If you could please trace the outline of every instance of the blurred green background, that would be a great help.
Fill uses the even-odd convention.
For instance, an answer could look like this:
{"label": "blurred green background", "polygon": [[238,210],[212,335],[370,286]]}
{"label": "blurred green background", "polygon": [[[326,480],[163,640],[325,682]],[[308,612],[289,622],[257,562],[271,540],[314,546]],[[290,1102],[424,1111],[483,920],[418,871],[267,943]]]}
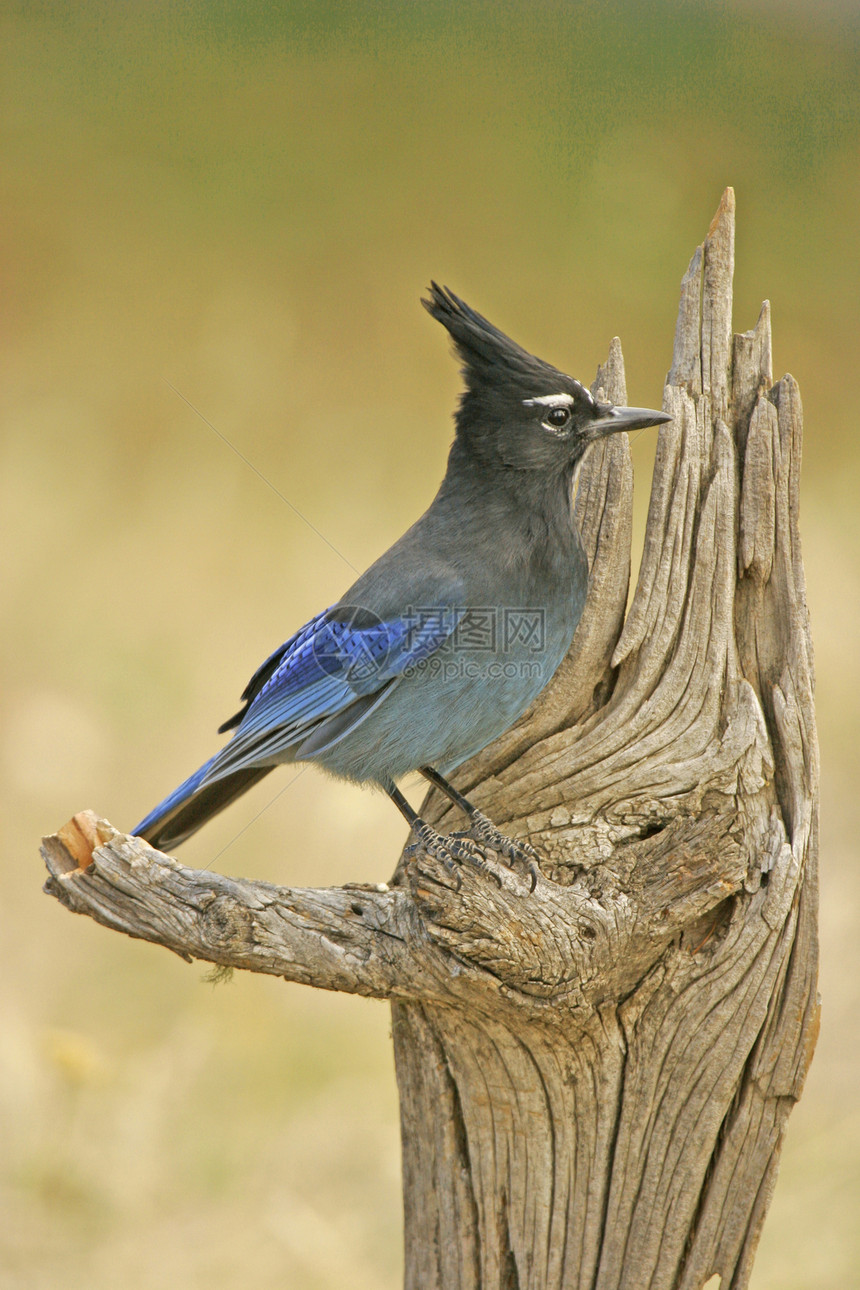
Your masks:
{"label": "blurred green background", "polygon": [[[860,23],[856,6],[705,3],[199,3],[123,6],[88,3],[5,5],[0,13],[4,274],[2,497],[4,559],[3,884],[0,983],[0,1280],[4,1287],[396,1288],[401,1268],[398,1125],[387,1007],[237,973],[229,985],[207,984],[205,970],[72,917],[42,895],[37,839],[88,806],[126,828],[217,747],[215,731],[261,657],[348,584],[429,503],[444,466],[458,381],[443,333],[417,305],[430,276],[447,283],[538,354],[589,382],[614,333],[624,340],[630,402],[657,407],[670,358],[679,280],[728,183],[738,195],[735,330],[753,325],[763,296],[773,301],[776,372],[798,377],[806,409],[802,528],[816,647],[823,768],[822,1035],[804,1099],[794,1114],[753,1283],[757,1290],[832,1290],[860,1282],[860,993],[857,754],[860,708],[853,665],[860,625],[856,372],[860,289]],[[188,863],[291,884],[386,879],[405,834],[388,802],[307,771],[293,787],[291,769],[262,785],[183,850]],[[640,539],[654,438],[634,442]]]}

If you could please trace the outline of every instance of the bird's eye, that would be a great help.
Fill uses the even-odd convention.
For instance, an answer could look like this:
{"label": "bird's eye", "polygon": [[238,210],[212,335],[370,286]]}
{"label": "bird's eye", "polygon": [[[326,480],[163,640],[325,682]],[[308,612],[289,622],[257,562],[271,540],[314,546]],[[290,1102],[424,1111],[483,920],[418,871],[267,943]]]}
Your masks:
{"label": "bird's eye", "polygon": [[568,422],[571,416],[571,411],[569,407],[559,406],[550,409],[544,417],[543,422],[547,427],[556,430],[564,427]]}

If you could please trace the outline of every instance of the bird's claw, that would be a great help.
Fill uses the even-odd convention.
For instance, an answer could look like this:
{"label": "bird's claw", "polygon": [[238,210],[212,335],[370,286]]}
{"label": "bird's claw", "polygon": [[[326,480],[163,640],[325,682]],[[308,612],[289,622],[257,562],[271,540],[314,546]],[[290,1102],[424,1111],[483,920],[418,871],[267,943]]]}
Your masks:
{"label": "bird's claw", "polygon": [[407,848],[407,854],[411,857],[420,851],[441,863],[445,870],[454,879],[456,890],[460,890],[462,883],[460,868],[463,864],[470,864],[486,875],[495,879],[502,886],[501,878],[488,863],[480,842],[467,832],[455,832],[448,835],[441,834],[420,819],[412,826],[416,841]]}
{"label": "bird's claw", "polygon": [[462,847],[468,848],[466,859],[483,874],[494,879],[501,889],[503,885],[502,878],[496,870],[488,863],[484,849],[481,843],[473,838],[470,831],[455,831],[448,835],[445,841],[452,842],[458,849]]}
{"label": "bird's claw", "polygon": [[534,892],[540,871],[540,856],[529,843],[507,837],[481,812],[476,810],[471,817],[471,826],[468,832],[481,846],[488,846],[512,867],[518,862],[526,868],[530,877],[530,891]]}
{"label": "bird's claw", "polygon": [[468,863],[485,875],[493,878],[501,888],[504,884],[500,875],[488,862],[485,851],[489,850],[510,868],[521,865],[527,870],[530,880],[530,891],[534,892],[540,872],[540,856],[529,843],[507,837],[481,812],[475,811],[471,818],[470,829],[442,835],[420,818],[413,826],[415,840],[407,849],[406,855],[410,858],[421,852],[438,861],[453,880],[457,891],[462,887],[461,866]]}

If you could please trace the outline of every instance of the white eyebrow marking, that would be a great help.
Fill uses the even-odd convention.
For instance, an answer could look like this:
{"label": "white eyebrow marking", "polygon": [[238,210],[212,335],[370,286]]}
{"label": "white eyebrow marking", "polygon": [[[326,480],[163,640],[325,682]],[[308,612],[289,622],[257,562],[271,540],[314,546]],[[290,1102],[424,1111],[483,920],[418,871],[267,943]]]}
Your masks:
{"label": "white eyebrow marking", "polygon": [[532,399],[523,400],[524,406],[531,406],[540,405],[550,407],[559,407],[564,406],[569,407],[573,404],[574,400],[573,396],[565,392],[556,394],[536,397]]}
{"label": "white eyebrow marking", "polygon": [[[560,392],[555,394],[540,396],[522,401],[525,406],[531,406],[540,405],[550,407],[571,407],[575,401],[575,397],[568,392]],[[571,378],[573,384],[579,393],[591,407],[595,407],[595,401],[589,390],[579,382]]]}

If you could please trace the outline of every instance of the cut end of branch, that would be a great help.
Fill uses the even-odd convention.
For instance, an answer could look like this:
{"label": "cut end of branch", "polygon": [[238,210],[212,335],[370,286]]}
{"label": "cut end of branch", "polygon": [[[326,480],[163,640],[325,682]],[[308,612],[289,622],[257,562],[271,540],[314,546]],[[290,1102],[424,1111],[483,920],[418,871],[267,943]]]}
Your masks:
{"label": "cut end of branch", "polygon": [[52,877],[61,878],[87,869],[93,863],[93,851],[112,837],[115,831],[109,823],[90,810],[84,810],[75,815],[54,834],[43,839],[46,856],[50,857],[48,864]]}

